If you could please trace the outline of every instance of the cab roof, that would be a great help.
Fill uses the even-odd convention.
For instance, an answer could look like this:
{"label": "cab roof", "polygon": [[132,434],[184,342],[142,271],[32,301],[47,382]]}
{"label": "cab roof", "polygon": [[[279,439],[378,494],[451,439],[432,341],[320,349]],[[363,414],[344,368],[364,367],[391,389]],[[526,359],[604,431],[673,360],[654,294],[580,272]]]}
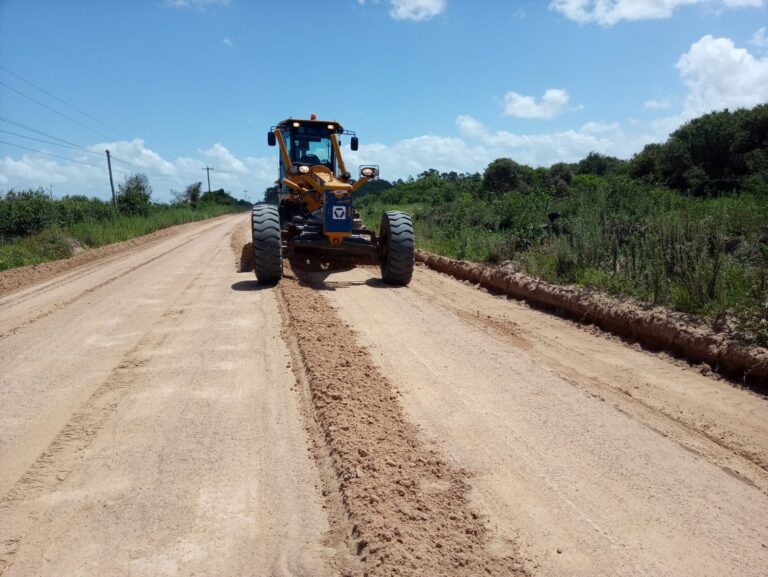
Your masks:
{"label": "cab roof", "polygon": [[344,132],[344,128],[337,122],[332,120],[304,119],[294,118],[288,118],[278,123],[276,127],[282,129],[287,128],[291,128],[294,122],[298,122],[303,125],[317,125],[325,127],[333,125],[333,131],[340,134]]}

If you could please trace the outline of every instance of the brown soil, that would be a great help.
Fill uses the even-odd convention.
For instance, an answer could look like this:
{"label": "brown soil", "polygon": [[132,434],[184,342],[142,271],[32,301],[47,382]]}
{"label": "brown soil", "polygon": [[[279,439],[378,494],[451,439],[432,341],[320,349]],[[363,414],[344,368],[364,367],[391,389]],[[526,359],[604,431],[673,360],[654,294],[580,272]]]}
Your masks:
{"label": "brown soil", "polygon": [[705,323],[685,314],[627,299],[619,299],[576,286],[561,286],[548,283],[521,273],[464,261],[458,261],[420,250],[416,254],[417,260],[438,271],[529,302],[537,306],[563,314],[580,322],[593,323],[603,329],[634,340],[653,349],[669,351],[694,363],[707,363],[713,371],[724,374],[764,392],[768,390],[768,350],[758,347],[749,347],[713,329]]}
{"label": "brown soil", "polygon": [[[36,265],[15,268],[0,272],[0,295],[4,295],[34,284],[44,281],[71,270],[96,261],[176,235],[183,231],[193,229],[199,225],[199,221],[174,226],[159,230],[153,233],[125,241],[111,244],[95,249],[83,250],[77,243],[73,248],[74,256],[68,258]],[[227,216],[220,216],[212,220],[219,220]]]}
{"label": "brown soil", "polygon": [[339,486],[325,489],[339,492],[353,526],[349,544],[364,566],[364,575],[433,576],[520,575],[526,574],[513,549],[496,556],[487,549],[491,538],[485,522],[468,504],[468,473],[450,464],[421,440],[417,427],[406,420],[394,386],[374,365],[367,350],[356,342],[354,329],[342,322],[320,292],[290,276],[282,280],[277,291],[281,299],[285,337],[296,342],[308,386],[315,419],[330,451]]}

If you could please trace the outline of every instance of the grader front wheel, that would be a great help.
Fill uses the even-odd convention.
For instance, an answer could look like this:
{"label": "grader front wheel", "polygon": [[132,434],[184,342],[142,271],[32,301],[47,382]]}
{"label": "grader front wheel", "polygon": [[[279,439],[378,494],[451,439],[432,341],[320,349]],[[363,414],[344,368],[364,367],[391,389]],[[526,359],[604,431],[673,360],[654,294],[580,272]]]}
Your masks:
{"label": "grader front wheel", "polygon": [[277,206],[271,205],[257,205],[253,208],[252,217],[252,226],[254,261],[254,269],[258,281],[263,284],[273,284],[278,282],[283,275],[282,246],[280,220]]}
{"label": "grader front wheel", "polygon": [[382,278],[386,283],[396,285],[407,285],[411,280],[413,272],[415,251],[413,226],[411,218],[407,213],[400,211],[387,211],[382,216],[379,239],[381,258],[380,263]]}

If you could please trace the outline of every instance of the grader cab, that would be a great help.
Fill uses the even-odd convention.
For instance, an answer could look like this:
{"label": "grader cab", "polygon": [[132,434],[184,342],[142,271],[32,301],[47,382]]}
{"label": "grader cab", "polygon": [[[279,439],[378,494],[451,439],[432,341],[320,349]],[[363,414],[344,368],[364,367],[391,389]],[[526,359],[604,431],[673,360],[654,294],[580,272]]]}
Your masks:
{"label": "grader cab", "polygon": [[345,130],[338,122],[319,120],[313,114],[310,119],[286,119],[270,129],[267,144],[279,147],[278,205],[260,204],[254,206],[252,216],[254,267],[259,283],[277,283],[283,274],[283,257],[314,258],[329,262],[341,257],[350,257],[379,263],[383,280],[389,284],[406,285],[411,281],[414,263],[414,238],[412,220],[406,212],[388,210],[382,216],[378,234],[364,225],[354,207],[354,193],[369,181],[378,177],[378,166],[360,166],[358,179],[353,180],[342,158],[340,136],[350,136],[350,150],[358,150],[358,139],[355,133]]}

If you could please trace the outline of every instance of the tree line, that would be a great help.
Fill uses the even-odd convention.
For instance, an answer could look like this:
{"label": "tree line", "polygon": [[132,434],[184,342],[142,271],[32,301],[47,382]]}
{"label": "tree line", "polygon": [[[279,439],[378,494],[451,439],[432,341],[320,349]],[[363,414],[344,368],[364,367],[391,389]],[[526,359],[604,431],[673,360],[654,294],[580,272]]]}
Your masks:
{"label": "tree line", "polygon": [[216,205],[245,209],[251,205],[240,199],[236,199],[222,189],[202,193],[202,182],[191,183],[182,191],[171,191],[173,200],[169,203],[155,202],[152,197],[153,190],[148,178],[142,173],[136,173],[128,176],[118,185],[115,202],[78,195],[68,195],[55,200],[42,188],[17,191],[12,189],[0,198],[0,242],[36,234],[51,226],[65,228],[79,223],[109,221],[121,217],[149,217],[152,213],[177,208],[186,208],[197,210]]}

